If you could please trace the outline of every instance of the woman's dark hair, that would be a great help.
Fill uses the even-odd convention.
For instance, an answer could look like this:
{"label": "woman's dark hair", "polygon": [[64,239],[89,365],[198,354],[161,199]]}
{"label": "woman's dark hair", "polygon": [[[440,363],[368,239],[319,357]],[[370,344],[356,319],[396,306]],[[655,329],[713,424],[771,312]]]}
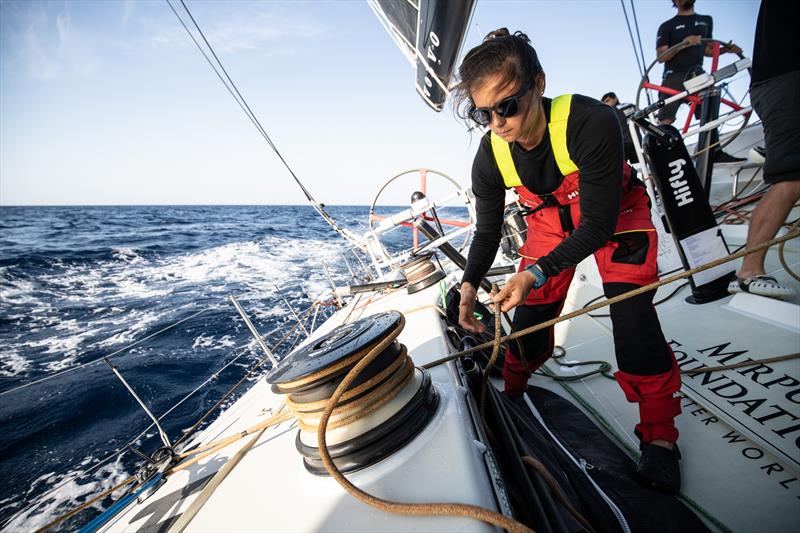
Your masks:
{"label": "woman's dark hair", "polygon": [[530,44],[530,40],[526,34],[518,31],[511,35],[507,28],[500,28],[489,33],[481,44],[468,51],[459,68],[459,82],[453,92],[455,112],[458,116],[468,121],[468,112],[473,104],[471,97],[472,90],[482,83],[489,76],[499,73],[503,76],[502,83],[510,85],[514,84],[521,85],[527,81],[533,82],[537,74],[543,72],[536,51]]}

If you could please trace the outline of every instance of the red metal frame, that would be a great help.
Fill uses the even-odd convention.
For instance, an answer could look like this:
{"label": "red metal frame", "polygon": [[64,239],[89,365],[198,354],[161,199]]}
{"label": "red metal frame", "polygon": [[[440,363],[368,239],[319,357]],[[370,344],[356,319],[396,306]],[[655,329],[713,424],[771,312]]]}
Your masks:
{"label": "red metal frame", "polygon": [[[681,131],[684,135],[688,131],[691,121],[694,116],[697,106],[703,101],[700,97],[693,95],[687,95],[682,99],[689,102],[690,108],[688,116],[684,125]],[[681,91],[648,82],[643,82],[643,88],[655,90],[659,92],[673,96],[684,91]],[[720,43],[714,40],[713,47],[711,73],[717,72],[718,68],[720,49]],[[732,101],[722,98],[720,103],[724,103],[734,111],[741,111],[743,107]]]}

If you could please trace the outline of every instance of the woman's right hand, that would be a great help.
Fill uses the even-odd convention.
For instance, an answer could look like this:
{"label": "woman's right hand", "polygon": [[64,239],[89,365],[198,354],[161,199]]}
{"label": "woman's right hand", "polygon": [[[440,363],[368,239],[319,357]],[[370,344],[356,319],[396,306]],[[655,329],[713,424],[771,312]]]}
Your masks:
{"label": "woman's right hand", "polygon": [[463,282],[461,286],[461,297],[459,305],[459,325],[468,331],[475,333],[483,333],[486,329],[485,325],[475,318],[474,314],[477,291],[475,287],[470,282]]}

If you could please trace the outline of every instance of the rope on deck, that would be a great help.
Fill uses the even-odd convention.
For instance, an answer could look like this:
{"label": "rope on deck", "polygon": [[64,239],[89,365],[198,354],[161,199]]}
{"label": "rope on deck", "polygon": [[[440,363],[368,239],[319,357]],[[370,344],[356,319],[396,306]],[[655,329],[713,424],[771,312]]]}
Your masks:
{"label": "rope on deck", "polygon": [[[704,271],[732,261],[753,253],[790,240],[800,236],[800,231],[796,230],[777,238],[762,243],[735,253],[663,279],[659,281],[640,287],[617,296],[584,308],[512,333],[501,338],[500,342],[507,342],[550,327],[561,322],[569,320],[625,300]],[[458,352],[423,365],[423,368],[428,369],[478,351],[493,347],[495,341],[488,341],[471,348]]]}

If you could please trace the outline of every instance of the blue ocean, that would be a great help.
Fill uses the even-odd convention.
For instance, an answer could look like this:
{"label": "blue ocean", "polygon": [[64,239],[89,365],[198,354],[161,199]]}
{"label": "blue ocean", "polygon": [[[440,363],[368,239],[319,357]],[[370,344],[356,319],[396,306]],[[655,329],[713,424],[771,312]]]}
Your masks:
{"label": "blue ocean", "polygon": [[[299,314],[331,286],[322,262],[338,286],[362,277],[365,267],[342,239],[308,206],[104,206],[100,207],[0,207],[0,480],[0,528],[12,530],[34,530],[134,473],[140,459],[131,448],[148,454],[163,445],[149,418],[102,358],[108,358],[161,422],[173,442],[264,357],[228,298],[232,295],[238,299],[269,346],[274,346],[295,323],[286,301]],[[329,212],[342,226],[360,233],[367,227],[367,207],[328,207]],[[75,529],[98,514],[108,499],[58,526],[63,529]],[[284,355],[305,336],[297,330],[284,339],[276,353]],[[222,406],[228,405],[270,367],[264,364]],[[316,321],[323,320],[332,307],[321,307]]]}

